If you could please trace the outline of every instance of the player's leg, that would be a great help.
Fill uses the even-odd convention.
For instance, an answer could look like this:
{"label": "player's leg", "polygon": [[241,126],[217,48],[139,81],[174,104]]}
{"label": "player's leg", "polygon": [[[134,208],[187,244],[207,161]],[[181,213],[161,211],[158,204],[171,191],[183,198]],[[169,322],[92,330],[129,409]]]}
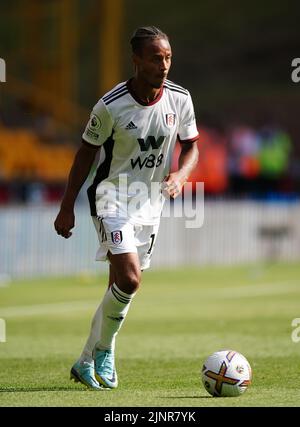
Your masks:
{"label": "player's leg", "polygon": [[99,339],[95,346],[94,352],[95,366],[95,378],[105,387],[112,388],[116,388],[118,383],[114,360],[114,344],[116,336],[121,328],[128,312],[131,302],[140,284],[141,274],[138,256],[136,253],[129,253],[113,254],[109,251],[108,257],[111,264],[115,279],[104,296],[102,303],[102,318]]}
{"label": "player's leg", "polygon": [[115,284],[116,278],[116,274],[114,270],[114,266],[113,268],[112,264],[109,264],[109,282],[108,287],[109,289],[114,282]]}
{"label": "player's leg", "polygon": [[141,271],[139,259],[137,253],[129,253],[113,254],[109,251],[107,256],[108,256],[111,265],[115,280],[120,290],[128,294],[133,294],[137,291],[140,284],[141,278]]}
{"label": "player's leg", "polygon": [[[130,252],[115,254],[108,251],[107,256],[110,262],[111,267],[110,274],[110,287],[108,291],[104,296],[102,308],[103,320],[101,324],[101,330],[96,347],[99,350],[109,350],[113,348],[112,344],[126,317],[133,297],[139,287],[141,279],[141,270],[149,268],[154,247],[158,231],[159,224],[148,226],[136,226],[132,228],[134,230],[133,237],[133,242],[136,253]],[[126,246],[130,249],[130,244],[128,243],[118,250],[125,250]],[[122,236],[127,234],[128,230],[123,230]]]}
{"label": "player's leg", "polygon": [[[92,320],[90,332],[89,336],[79,359],[73,366],[71,370],[70,377],[76,381],[82,383],[88,387],[94,389],[100,389],[98,381],[95,379],[94,364],[92,353],[96,343],[99,339],[101,327],[102,313],[102,301],[96,311]],[[112,266],[110,263],[109,270],[109,282],[107,290],[109,289],[111,285],[115,282],[115,274]],[[114,343],[113,341],[112,347],[114,347]]]}
{"label": "player's leg", "polygon": [[116,335],[121,327],[129,309],[130,304],[140,284],[141,274],[138,256],[134,253],[127,253],[115,255],[109,253],[108,255],[111,265],[111,269],[115,279],[111,284],[104,297],[102,303],[102,319],[98,341],[96,347],[99,349],[111,349],[113,341]]}
{"label": "player's leg", "polygon": [[[91,325],[90,333],[80,357],[80,361],[86,361],[90,363],[94,363],[93,362],[92,352],[94,348],[96,343],[99,339],[102,315],[102,300],[96,311],[92,320]],[[109,268],[109,281],[107,291],[111,286],[115,281],[115,273],[112,265],[110,263]]]}
{"label": "player's leg", "polygon": [[[94,316],[90,335],[88,339],[81,358],[84,365],[91,364],[91,351],[97,341],[99,342],[97,350],[103,353],[105,362],[104,370],[110,372],[115,372],[114,365],[114,343],[115,337],[121,326],[128,311],[131,300],[140,280],[140,270],[134,238],[134,227],[125,220],[121,221],[117,218],[94,218],[93,219],[98,236],[100,245],[96,257],[97,260],[102,260],[109,259],[111,264],[110,269],[109,286],[103,299]],[[108,316],[114,312],[119,321],[113,320],[103,315],[103,306],[105,306],[105,312]],[[117,380],[115,375],[114,381],[106,384],[107,387],[113,388],[117,386]],[[105,324],[101,333],[103,319],[105,319]],[[109,369],[105,368],[108,364]],[[103,335],[103,344],[101,338]]]}

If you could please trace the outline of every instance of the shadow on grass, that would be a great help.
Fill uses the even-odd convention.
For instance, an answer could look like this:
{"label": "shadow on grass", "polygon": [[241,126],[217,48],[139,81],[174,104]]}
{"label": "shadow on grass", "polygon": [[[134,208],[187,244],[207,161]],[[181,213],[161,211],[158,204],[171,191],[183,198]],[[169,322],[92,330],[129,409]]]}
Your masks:
{"label": "shadow on grass", "polygon": [[198,395],[195,395],[191,396],[167,396],[159,397],[162,399],[210,399],[213,397],[211,396]]}
{"label": "shadow on grass", "polygon": [[0,388],[0,393],[6,393],[29,392],[27,393],[34,392],[52,392],[50,391],[56,392],[61,391],[76,392],[80,392],[91,391],[91,390],[87,388],[83,388],[79,389],[80,388],[60,387],[14,387],[10,388]]}

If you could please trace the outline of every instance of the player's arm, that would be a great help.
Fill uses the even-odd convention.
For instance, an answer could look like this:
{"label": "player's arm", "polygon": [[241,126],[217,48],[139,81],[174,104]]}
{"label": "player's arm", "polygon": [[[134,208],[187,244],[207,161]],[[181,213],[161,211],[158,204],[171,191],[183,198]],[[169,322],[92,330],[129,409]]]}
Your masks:
{"label": "player's arm", "polygon": [[195,118],[193,103],[190,94],[188,93],[181,106],[181,111],[179,115],[179,121],[178,134],[181,145],[181,151],[178,162],[178,171],[169,174],[164,181],[164,189],[170,196],[174,198],[178,196],[191,173],[197,164],[198,160],[198,150],[197,141],[199,136]]}
{"label": "player's arm", "polygon": [[63,199],[61,203],[61,208],[55,221],[54,226],[58,234],[68,239],[73,234],[69,231],[74,227],[75,222],[74,209],[75,202],[79,192],[89,173],[99,147],[103,144],[112,133],[113,121],[101,98],[94,107],[82,136],[83,143],[77,152],[70,172],[66,189]]}
{"label": "player's arm", "polygon": [[197,144],[198,138],[192,142],[186,143],[181,143],[181,151],[178,162],[179,166],[177,173],[179,180],[183,182],[183,184],[186,182],[194,168],[195,168],[198,162],[199,153]]}
{"label": "player's arm", "polygon": [[57,233],[65,238],[68,238],[73,234],[69,231],[74,227],[75,221],[74,208],[75,202],[79,192],[89,173],[99,147],[84,142],[78,150],[75,156],[74,161],[69,174],[67,185],[61,204],[60,210],[54,223],[54,226]]}
{"label": "player's arm", "polygon": [[179,169],[175,172],[170,173],[164,180],[165,185],[165,189],[171,197],[176,198],[180,193],[184,185],[187,181],[191,173],[196,166],[197,165],[199,152],[198,153],[197,139],[191,142],[185,143],[181,143],[181,152],[178,161]]}

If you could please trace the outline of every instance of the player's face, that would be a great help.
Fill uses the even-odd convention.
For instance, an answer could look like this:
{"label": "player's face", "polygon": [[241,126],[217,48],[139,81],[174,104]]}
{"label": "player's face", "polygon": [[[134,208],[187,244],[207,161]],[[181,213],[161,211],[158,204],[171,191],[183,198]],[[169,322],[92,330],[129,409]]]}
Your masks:
{"label": "player's face", "polygon": [[160,88],[163,84],[166,78],[170,68],[171,64],[172,53],[170,45],[168,41],[164,39],[154,39],[156,40],[149,41],[143,46],[142,51],[140,55],[134,55],[134,62],[136,66],[137,77],[143,80],[147,83],[154,88]]}

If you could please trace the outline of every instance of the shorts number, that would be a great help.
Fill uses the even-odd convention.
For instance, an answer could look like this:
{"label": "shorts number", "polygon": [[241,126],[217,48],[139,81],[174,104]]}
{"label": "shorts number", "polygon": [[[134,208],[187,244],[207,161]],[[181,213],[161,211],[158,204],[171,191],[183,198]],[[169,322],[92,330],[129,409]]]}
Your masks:
{"label": "shorts number", "polygon": [[147,254],[151,254],[151,250],[152,251],[155,238],[155,234],[151,234],[151,237],[150,235],[151,242],[149,250],[148,250]]}

